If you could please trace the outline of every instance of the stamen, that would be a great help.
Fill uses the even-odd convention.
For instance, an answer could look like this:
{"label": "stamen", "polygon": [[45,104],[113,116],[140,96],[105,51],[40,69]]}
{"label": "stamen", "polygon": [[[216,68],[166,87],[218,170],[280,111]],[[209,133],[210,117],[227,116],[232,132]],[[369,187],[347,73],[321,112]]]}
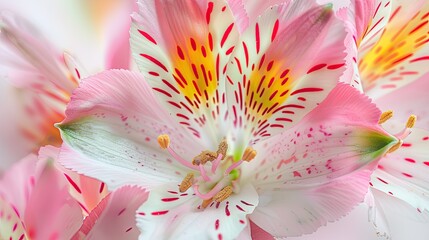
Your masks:
{"label": "stamen", "polygon": [[187,167],[195,170],[199,170],[199,168],[191,163],[182,158],[170,147],[169,148],[170,140],[170,139],[168,135],[166,134],[162,134],[164,135],[159,135],[157,139],[159,144],[162,149],[167,149],[167,150],[178,162]]}
{"label": "stamen", "polygon": [[211,181],[211,179],[207,174],[206,172],[203,164],[200,164],[199,166],[201,177],[202,175],[203,180],[207,182],[210,181]]}
{"label": "stamen", "polygon": [[415,124],[416,120],[417,119],[415,115],[411,115],[408,119],[406,126],[408,128],[413,128]]}
{"label": "stamen", "polygon": [[378,122],[378,124],[382,124],[386,122],[388,120],[393,117],[393,112],[392,110],[388,110],[388,111],[382,113]]}
{"label": "stamen", "polygon": [[417,119],[415,115],[411,115],[408,119],[407,124],[406,122],[406,127],[400,132],[394,135],[399,139],[403,139],[402,140],[406,138],[410,133],[411,135],[411,130],[414,126]]}
{"label": "stamen", "polygon": [[192,164],[194,165],[198,165],[202,164],[203,165],[207,162],[212,161],[216,159],[218,155],[216,152],[211,152],[213,151],[204,150],[206,151],[202,151],[200,154],[193,158]]}
{"label": "stamen", "polygon": [[227,186],[224,188],[213,197],[213,200],[217,202],[221,202],[228,198],[233,192],[233,190],[231,186]]}
{"label": "stamen", "polygon": [[224,159],[223,155],[221,154],[220,153],[215,161],[213,161],[212,168],[211,170],[213,174],[215,173],[222,159]]}
{"label": "stamen", "polygon": [[228,147],[228,145],[226,139],[224,138],[220,143],[218,147],[217,154],[219,155],[223,155],[222,160],[224,159],[227,153]]}
{"label": "stamen", "polygon": [[194,178],[194,174],[192,173],[188,173],[187,175],[182,181],[179,187],[179,191],[182,193],[185,192],[192,186]]}
{"label": "stamen", "polygon": [[201,206],[204,210],[213,200],[212,198],[204,200],[203,201],[202,203]]}
{"label": "stamen", "polygon": [[243,160],[248,162],[252,160],[256,156],[257,152],[252,148],[251,147],[247,147],[244,152],[242,159]]}
{"label": "stamen", "polygon": [[161,134],[163,135],[159,135],[157,139],[159,144],[162,149],[166,149],[168,148],[170,143],[170,139],[168,135],[166,134]]}
{"label": "stamen", "polygon": [[403,143],[402,139],[401,141],[400,139],[399,142],[392,146],[387,152],[387,153],[391,153],[395,151],[400,148]]}

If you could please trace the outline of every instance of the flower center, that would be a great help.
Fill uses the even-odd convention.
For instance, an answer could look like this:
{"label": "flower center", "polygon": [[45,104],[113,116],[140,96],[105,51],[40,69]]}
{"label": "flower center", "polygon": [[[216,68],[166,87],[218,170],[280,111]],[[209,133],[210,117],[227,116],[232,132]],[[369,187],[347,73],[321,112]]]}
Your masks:
{"label": "flower center", "polygon": [[[403,130],[396,134],[393,135],[399,140],[397,144],[393,145],[387,152],[387,153],[391,153],[395,151],[401,147],[403,143],[403,140],[410,135],[417,119],[415,115],[410,115],[408,119],[405,127]],[[393,117],[393,111],[389,110],[390,111],[383,112],[378,122],[380,125],[384,123]]]}
{"label": "flower center", "polygon": [[166,149],[178,162],[194,171],[187,174],[179,186],[179,191],[183,193],[192,187],[195,194],[197,196],[203,200],[201,207],[205,208],[212,202],[222,202],[234,193],[238,191],[238,186],[240,171],[239,167],[242,163],[251,161],[256,155],[256,151],[249,147],[247,147],[240,161],[234,161],[232,156],[227,156],[228,145],[226,139],[223,139],[220,143],[216,152],[205,150],[193,158],[192,162],[187,161],[178,155],[170,146],[170,139],[168,135],[160,135],[158,138],[158,142],[161,148]]}

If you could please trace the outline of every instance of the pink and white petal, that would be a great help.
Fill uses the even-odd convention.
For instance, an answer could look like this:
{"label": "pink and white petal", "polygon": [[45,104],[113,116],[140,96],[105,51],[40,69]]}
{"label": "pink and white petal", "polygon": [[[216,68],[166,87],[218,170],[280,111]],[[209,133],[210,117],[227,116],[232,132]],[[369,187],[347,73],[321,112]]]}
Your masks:
{"label": "pink and white petal", "polygon": [[429,213],[429,162],[428,158],[429,152],[429,131],[414,129],[411,135],[406,138],[401,148],[393,153],[389,154],[380,161],[377,169],[371,177],[371,181],[373,188],[400,199],[414,207],[415,211]]}
{"label": "pink and white petal", "polygon": [[33,190],[35,182],[36,165],[37,161],[37,155],[31,154],[21,160],[13,165],[10,169],[4,173],[0,182],[0,195],[5,199],[3,200],[9,202],[12,206],[17,215],[22,218],[28,203],[30,195]]}
{"label": "pink and white petal", "polygon": [[372,169],[390,147],[397,143],[397,139],[383,130],[378,124],[380,112],[370,99],[347,84],[339,84],[318,107],[300,121],[300,123],[288,131],[255,146],[255,150],[264,156],[242,167],[252,169],[250,177],[260,189],[265,190],[284,189],[324,183],[341,176],[350,174],[365,168]]}
{"label": "pink and white petal", "polygon": [[276,191],[266,191],[260,194],[260,202],[257,209],[249,218],[256,224],[276,238],[291,237],[314,232],[321,226],[325,225],[329,222],[335,221],[344,216],[354,208],[359,203],[363,201],[369,185],[368,183],[371,171],[364,170],[347,175],[328,181],[303,188],[291,186],[291,189],[284,189]]}
{"label": "pink and white petal", "polygon": [[390,0],[352,0],[350,8],[350,15],[354,17],[354,21],[355,25],[356,33],[354,36],[356,42],[354,43],[359,47],[361,55],[363,54],[372,47],[379,39],[382,34],[385,27],[389,20],[392,8],[392,4]]}
{"label": "pink and white petal", "polygon": [[18,214],[13,206],[5,199],[0,194],[0,238],[5,239],[22,240],[27,239],[24,225]]}
{"label": "pink and white petal", "polygon": [[[79,228],[82,223],[83,217],[79,205],[71,196],[68,191],[68,185],[65,178],[54,166],[54,157],[45,161],[42,160],[38,163],[41,170],[40,174],[36,180],[36,183],[30,196],[28,202],[23,218],[29,238],[34,239],[69,239]],[[49,202],[45,199],[49,195]]]}
{"label": "pink and white petal", "polygon": [[357,89],[362,90],[362,86],[357,63],[358,56],[362,56],[374,46],[379,39],[383,32],[383,30],[387,23],[391,12],[391,7],[392,5],[390,0],[366,0],[362,1],[358,0],[353,0],[348,8],[340,9],[339,14],[340,18],[344,19],[347,27],[348,35],[346,41],[347,52],[348,54],[346,61],[348,71],[342,77],[342,81],[349,83]]}
{"label": "pink and white petal", "polygon": [[200,209],[201,199],[192,194],[186,193],[181,194],[177,192],[177,185],[171,184],[157,188],[150,192],[149,198],[146,203],[141,206],[137,213],[137,223],[142,233],[139,239],[165,239],[169,238],[180,239],[234,239],[241,233],[248,223],[247,215],[252,213],[258,204],[258,196],[254,188],[248,184],[242,187],[239,193],[233,194],[226,200],[220,203],[213,203],[204,209]]}
{"label": "pink and white petal", "polygon": [[389,110],[393,110],[394,114],[394,118],[400,123],[405,123],[410,115],[413,114],[417,116],[416,127],[425,129],[429,129],[429,110],[427,106],[429,106],[429,99],[427,95],[427,89],[429,89],[429,74],[426,74],[415,81],[405,86],[391,92],[375,100],[379,108],[385,111]]}
{"label": "pink and white petal", "polygon": [[334,19],[330,5],[320,6],[314,2],[302,1],[296,1],[287,4],[271,7],[243,34],[242,42],[236,48],[231,61],[227,69],[227,89],[228,113],[236,133],[238,149],[243,148],[247,145],[249,140],[255,142],[289,128],[319,103],[335,85],[342,73],[344,50],[343,43],[344,29],[340,21]]}
{"label": "pink and white petal", "polygon": [[147,199],[148,193],[144,190],[138,187],[125,186],[116,190],[106,197],[89,216],[85,219],[80,231],[75,235],[75,239],[137,239],[140,233],[136,225],[136,211],[143,203]]}
{"label": "pink and white petal", "polygon": [[[67,180],[69,184],[69,192],[75,199],[79,204],[82,209],[82,211],[85,216],[89,214],[100,202],[108,193],[107,188],[104,183],[97,180],[77,173],[73,171],[67,169],[62,166],[58,163],[58,158],[60,153],[60,149],[52,146],[41,147],[41,149],[39,152],[39,160],[45,161],[51,158],[55,158],[55,167],[64,175]],[[65,149],[62,151],[66,151]]]}
{"label": "pink and white petal", "polygon": [[[140,74],[123,70],[111,70],[85,79],[79,88],[75,90],[70,103],[66,111],[66,119],[59,125],[64,142],[80,154],[73,156],[69,151],[60,157],[60,163],[66,167],[83,174],[97,179],[106,183],[111,190],[135,180],[143,187],[148,187],[165,182],[175,181],[180,182],[188,169],[179,163],[158,145],[157,137],[162,134],[169,134],[171,141],[170,147],[185,159],[191,159],[203,149],[192,135],[185,131],[182,127],[170,120],[169,116],[158,103],[152,91]],[[124,178],[123,174],[129,175],[130,179]]]}
{"label": "pink and white petal", "polygon": [[175,1],[139,1],[139,12],[134,15],[134,23],[131,30],[131,45],[134,58],[144,76],[175,120],[208,146],[216,146],[225,136],[224,128],[226,124],[224,120],[225,112],[225,82],[224,75],[228,61],[238,39],[238,31],[234,21],[234,17],[225,0],[210,1],[206,0],[192,1],[181,0]]}
{"label": "pink and white petal", "polygon": [[394,1],[392,6],[393,12],[385,29],[379,41],[367,52],[361,55],[360,60],[358,61],[360,73],[363,82],[364,88],[371,97],[376,98],[380,97],[387,93],[411,83],[423,75],[427,73],[426,65],[429,59],[429,36],[427,33],[429,30],[429,5],[424,1],[418,1],[414,4],[410,5],[405,1]]}

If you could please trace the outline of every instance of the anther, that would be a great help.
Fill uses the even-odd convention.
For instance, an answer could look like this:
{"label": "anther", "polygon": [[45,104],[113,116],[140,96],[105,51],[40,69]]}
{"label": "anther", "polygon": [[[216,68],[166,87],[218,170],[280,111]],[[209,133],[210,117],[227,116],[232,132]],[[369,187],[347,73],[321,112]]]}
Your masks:
{"label": "anther", "polygon": [[157,139],[158,143],[162,149],[166,149],[168,148],[170,143],[170,139],[168,135],[166,134],[161,134],[163,135],[159,135]]}
{"label": "anther", "polygon": [[194,178],[194,174],[192,173],[188,173],[186,177],[184,178],[179,187],[179,191],[182,193],[186,191],[192,186]]}
{"label": "anther", "polygon": [[231,194],[232,194],[233,190],[231,186],[226,186],[213,197],[213,200],[217,202],[221,202],[228,198]]}
{"label": "anther", "polygon": [[253,148],[249,147],[247,147],[244,152],[242,158],[243,161],[247,161],[247,162],[251,161],[255,157],[257,153]]}
{"label": "anther", "polygon": [[387,153],[391,153],[395,151],[401,147],[403,143],[403,142],[404,141],[400,140],[388,150]]}
{"label": "anther", "polygon": [[213,200],[211,197],[210,199],[204,200],[203,201],[201,205],[201,206],[204,210]]}
{"label": "anther", "polygon": [[228,145],[226,139],[224,138],[220,143],[218,147],[217,154],[222,154],[222,160],[227,156],[226,153],[227,155]]}
{"label": "anther", "polygon": [[415,124],[416,120],[416,116],[415,115],[411,115],[408,119],[407,124],[406,122],[406,127],[409,128],[413,128]]}
{"label": "anther", "polygon": [[201,164],[203,165],[207,162],[212,161],[216,159],[218,155],[216,152],[211,152],[213,151],[204,150],[206,151],[202,151],[200,154],[193,158],[192,163],[193,165],[197,165],[197,166]]}
{"label": "anther", "polygon": [[389,111],[386,111],[382,113],[378,122],[378,124],[382,124],[386,122],[388,120],[393,117],[393,111],[391,110],[387,110]]}

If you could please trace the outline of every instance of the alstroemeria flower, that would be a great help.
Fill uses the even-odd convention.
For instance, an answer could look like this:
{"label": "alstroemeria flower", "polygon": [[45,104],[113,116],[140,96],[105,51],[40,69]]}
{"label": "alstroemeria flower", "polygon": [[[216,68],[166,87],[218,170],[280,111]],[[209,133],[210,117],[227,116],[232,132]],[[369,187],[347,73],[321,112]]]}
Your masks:
{"label": "alstroemeria flower", "polygon": [[[240,161],[233,162],[230,149],[225,151],[225,141],[219,146],[211,146],[202,155],[199,140],[191,135],[163,111],[145,82],[134,73],[123,71],[109,71],[87,79],[75,92],[67,112],[67,120],[60,126],[65,141],[82,155],[76,156],[74,152],[64,148],[59,159],[65,166],[105,181],[111,189],[127,184],[134,184],[150,189],[149,199],[138,211],[138,224],[142,232],[141,238],[188,238],[192,237],[233,239],[241,233],[250,219],[274,236],[293,236],[311,232],[328,221],[332,221],[342,216],[363,199],[368,187],[369,177],[376,161],[392,146],[397,142],[395,138],[385,133],[378,125],[379,110],[365,97],[349,86],[342,85],[333,90],[325,101],[290,130],[248,148]],[[212,162],[201,163],[210,154],[216,155]],[[193,226],[194,222],[199,222],[198,229]],[[158,140],[167,151],[158,146]]]}
{"label": "alstroemeria flower", "polygon": [[108,237],[115,239],[135,239],[139,234],[134,216],[136,209],[147,199],[147,193],[139,187],[125,186],[111,193],[101,201],[91,214],[84,219],[78,204],[69,193],[67,180],[61,171],[56,168],[55,163],[59,150],[52,147],[41,148],[39,156],[30,155],[12,167],[3,177],[0,181],[0,238],[5,239],[81,239],[85,238],[104,239]]}
{"label": "alstroemeria flower", "polygon": [[[403,143],[399,149],[381,160],[378,168],[372,176],[371,185],[371,191],[374,195],[372,200],[376,205],[380,215],[372,218],[382,235],[389,235],[389,230],[384,218],[383,209],[390,208],[389,200],[393,197],[403,201],[408,204],[398,202],[396,209],[401,209],[402,213],[416,215],[428,214],[429,206],[429,164],[427,160],[429,145],[429,121],[427,108],[429,101],[426,91],[429,86],[427,65],[429,58],[429,3],[425,1],[417,1],[413,4],[403,1],[352,1],[352,11],[355,15],[351,19],[351,36],[356,40],[353,45],[356,51],[349,51],[349,59],[354,59],[352,68],[355,78],[351,84],[358,88],[362,88],[369,96],[373,97],[378,106],[385,110],[395,109],[386,113],[387,119],[394,112],[399,120],[406,121],[410,114],[417,114],[417,126],[425,129],[414,129],[413,132],[394,122],[384,125],[389,132],[398,132],[397,136],[402,139]],[[404,139],[410,132],[410,136]]]}
{"label": "alstroemeria flower", "polygon": [[[0,150],[8,155],[16,156],[17,160],[31,152],[37,151],[39,147],[47,144],[57,146],[61,146],[61,141],[58,130],[52,125],[63,120],[65,107],[69,100],[72,91],[77,87],[79,79],[88,73],[68,54],[64,54],[57,48],[66,48],[63,44],[44,37],[38,29],[24,19],[10,13],[2,12],[0,16],[0,79],[11,84],[13,92],[9,98],[2,105],[2,119],[0,126],[2,133],[0,140],[2,146]],[[131,23],[129,16],[133,6],[132,1],[124,1],[115,9],[93,12],[100,15],[110,13],[110,18],[101,17],[88,21],[85,30],[93,32],[102,28],[103,34],[89,34],[81,37],[77,36],[69,37],[82,45],[86,45],[93,54],[93,59],[101,59],[99,63],[93,63],[89,69],[93,72],[114,67],[128,68],[130,59],[129,38],[128,28]],[[13,158],[8,156],[1,164],[1,168],[6,168],[6,159],[12,162]],[[91,1],[94,8],[104,3],[95,3]],[[70,35],[76,35],[71,28]],[[90,9],[81,6],[80,10]],[[97,49],[91,46],[97,43]],[[114,25],[109,22],[115,20]],[[107,48],[103,52],[101,48]]]}

